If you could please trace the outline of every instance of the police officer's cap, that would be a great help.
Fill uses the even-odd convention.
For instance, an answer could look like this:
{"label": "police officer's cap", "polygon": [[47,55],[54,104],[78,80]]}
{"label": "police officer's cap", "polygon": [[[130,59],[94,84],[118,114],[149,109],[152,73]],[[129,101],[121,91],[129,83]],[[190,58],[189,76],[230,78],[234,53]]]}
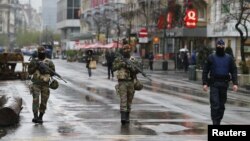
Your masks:
{"label": "police officer's cap", "polygon": [[220,38],[217,42],[217,45],[224,46],[225,44],[225,42],[221,39]]}

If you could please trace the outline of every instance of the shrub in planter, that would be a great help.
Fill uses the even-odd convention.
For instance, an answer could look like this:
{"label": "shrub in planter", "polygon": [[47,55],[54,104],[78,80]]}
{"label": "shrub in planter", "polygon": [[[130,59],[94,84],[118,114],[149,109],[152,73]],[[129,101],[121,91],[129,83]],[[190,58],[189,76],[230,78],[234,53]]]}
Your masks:
{"label": "shrub in planter", "polygon": [[225,49],[225,53],[226,53],[230,55],[234,58],[233,52],[231,47],[226,47]]}
{"label": "shrub in planter", "polygon": [[209,55],[210,54],[214,51],[213,50],[211,47],[205,46],[201,46],[199,47],[198,47],[197,51],[198,55],[197,53],[197,57],[196,61],[197,59],[196,68],[198,69],[202,69],[203,67],[203,66],[207,60],[207,58]]}
{"label": "shrub in planter", "polygon": [[74,61],[76,61],[77,51],[75,50],[68,50],[66,51],[67,59],[69,62]]}
{"label": "shrub in planter", "polygon": [[242,74],[249,74],[249,69],[246,62],[245,61],[241,61],[239,64],[241,71]]}

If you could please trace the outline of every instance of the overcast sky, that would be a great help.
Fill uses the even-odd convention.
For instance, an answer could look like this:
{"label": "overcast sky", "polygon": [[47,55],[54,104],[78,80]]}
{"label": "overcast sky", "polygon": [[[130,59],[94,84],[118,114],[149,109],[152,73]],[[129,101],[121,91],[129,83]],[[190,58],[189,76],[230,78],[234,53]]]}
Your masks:
{"label": "overcast sky", "polygon": [[[36,10],[40,10],[38,9],[40,8],[42,4],[42,0],[30,0],[31,2],[32,7],[36,9]],[[24,4],[28,4],[29,2],[29,0],[19,0],[20,2],[20,3]]]}

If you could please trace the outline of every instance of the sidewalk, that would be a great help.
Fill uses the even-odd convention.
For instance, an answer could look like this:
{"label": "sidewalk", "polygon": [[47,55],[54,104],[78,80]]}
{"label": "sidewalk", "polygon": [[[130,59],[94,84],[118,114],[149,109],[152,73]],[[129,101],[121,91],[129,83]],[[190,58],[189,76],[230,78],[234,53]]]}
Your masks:
{"label": "sidewalk", "polygon": [[[187,82],[192,83],[192,85],[196,85],[198,87],[202,87],[202,81],[200,80],[189,80],[188,72],[184,72],[183,70],[166,70],[168,71],[157,70],[153,71],[145,69],[144,72],[150,76],[154,78],[154,77],[159,78],[166,78],[170,79],[181,80]],[[250,97],[250,91],[248,90],[244,87],[239,87],[238,92],[239,93],[245,95],[249,95]],[[232,91],[232,83],[230,83],[229,91]]]}

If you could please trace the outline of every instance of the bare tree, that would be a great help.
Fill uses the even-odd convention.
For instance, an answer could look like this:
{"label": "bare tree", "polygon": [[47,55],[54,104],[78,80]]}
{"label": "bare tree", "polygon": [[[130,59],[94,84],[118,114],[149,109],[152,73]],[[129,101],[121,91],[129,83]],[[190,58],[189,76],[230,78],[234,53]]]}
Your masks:
{"label": "bare tree", "polygon": [[225,19],[227,22],[230,18],[231,19],[236,21],[235,26],[236,29],[240,35],[240,44],[241,60],[243,63],[246,62],[244,50],[244,45],[249,35],[248,34],[248,29],[247,25],[249,25],[250,23],[250,18],[249,20],[250,12],[250,1],[248,0],[224,0],[222,3],[223,8],[228,14]]}
{"label": "bare tree", "polygon": [[124,20],[128,22],[128,39],[129,41],[128,41],[130,45],[130,37],[132,27],[132,23],[136,15],[136,11],[134,11],[135,7],[135,3],[133,1],[129,1],[129,3],[125,6],[122,8],[121,16]]}
{"label": "bare tree", "polygon": [[93,17],[93,20],[96,27],[97,40],[100,41],[100,36],[101,30],[103,23],[103,19],[100,13],[97,14],[96,13]]}

